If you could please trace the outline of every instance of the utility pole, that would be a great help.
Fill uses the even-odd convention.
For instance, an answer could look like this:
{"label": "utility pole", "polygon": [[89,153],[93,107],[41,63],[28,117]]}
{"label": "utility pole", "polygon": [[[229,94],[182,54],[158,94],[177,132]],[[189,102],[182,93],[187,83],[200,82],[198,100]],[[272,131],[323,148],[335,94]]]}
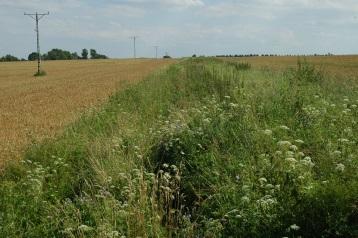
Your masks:
{"label": "utility pole", "polygon": [[40,75],[41,73],[41,59],[40,48],[39,31],[39,22],[44,16],[49,15],[49,12],[42,14],[36,13],[31,14],[25,13],[23,14],[26,15],[30,17],[36,21],[36,28],[35,30],[37,34],[37,49],[38,67],[37,74]]}
{"label": "utility pole", "polygon": [[138,36],[132,36],[131,39],[133,39],[133,43],[134,49],[133,47],[134,53],[134,59],[136,59],[136,38],[137,40]]}
{"label": "utility pole", "polygon": [[159,46],[154,46],[155,50],[156,59],[158,59],[158,50]]}

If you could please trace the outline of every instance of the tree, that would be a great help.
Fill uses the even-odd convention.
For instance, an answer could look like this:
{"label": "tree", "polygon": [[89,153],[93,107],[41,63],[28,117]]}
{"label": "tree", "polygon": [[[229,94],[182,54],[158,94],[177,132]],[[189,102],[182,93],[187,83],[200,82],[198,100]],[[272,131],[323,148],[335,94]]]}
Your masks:
{"label": "tree", "polygon": [[97,53],[95,49],[90,49],[90,53],[91,59],[96,59]]}
{"label": "tree", "polygon": [[72,58],[72,54],[68,51],[63,50],[59,49],[53,49],[50,51],[45,55],[42,57],[46,60],[71,60]]}
{"label": "tree", "polygon": [[28,57],[29,62],[30,61],[34,61],[38,59],[38,54],[36,52],[32,52]]}
{"label": "tree", "polygon": [[83,49],[81,55],[82,55],[82,59],[88,59],[88,50],[87,49]]}
{"label": "tree", "polygon": [[71,58],[74,60],[80,59],[80,58],[76,52],[72,52],[74,53],[71,53]]}
{"label": "tree", "polygon": [[97,50],[91,49],[90,50],[91,59],[108,59],[108,57],[104,55],[99,54],[95,51]]}
{"label": "tree", "polygon": [[16,57],[9,54],[8,55],[1,57],[0,60],[2,62],[7,62],[18,61],[20,60]]}

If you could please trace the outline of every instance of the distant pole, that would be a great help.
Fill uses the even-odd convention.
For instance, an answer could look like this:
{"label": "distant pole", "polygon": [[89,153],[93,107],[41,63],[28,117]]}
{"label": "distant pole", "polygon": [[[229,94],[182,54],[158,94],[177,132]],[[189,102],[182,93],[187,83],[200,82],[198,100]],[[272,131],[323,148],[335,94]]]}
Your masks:
{"label": "distant pole", "polygon": [[158,58],[158,50],[159,46],[154,46],[155,50],[155,54],[157,60]]}
{"label": "distant pole", "polygon": [[36,28],[35,30],[37,34],[37,51],[38,65],[37,74],[40,75],[41,69],[41,57],[40,48],[39,31],[39,22],[44,16],[49,15],[49,12],[44,14],[38,14],[37,12],[33,14],[29,14],[25,13],[23,14],[29,16],[32,18],[36,21]]}
{"label": "distant pole", "polygon": [[133,40],[133,52],[134,50],[133,55],[134,59],[136,59],[136,39],[139,37],[137,36],[133,36],[131,37]]}

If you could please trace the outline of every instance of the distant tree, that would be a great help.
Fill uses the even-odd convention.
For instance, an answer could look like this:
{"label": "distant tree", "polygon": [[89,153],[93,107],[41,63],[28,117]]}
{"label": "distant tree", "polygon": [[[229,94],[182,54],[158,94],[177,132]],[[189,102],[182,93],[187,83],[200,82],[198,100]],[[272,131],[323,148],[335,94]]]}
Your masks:
{"label": "distant tree", "polygon": [[2,62],[7,62],[18,61],[20,60],[16,57],[9,54],[8,55],[1,57],[0,60]]}
{"label": "distant tree", "polygon": [[53,49],[50,51],[45,55],[42,57],[46,60],[71,60],[72,58],[72,54],[68,51],[63,50],[59,49]]}
{"label": "distant tree", "polygon": [[97,53],[95,49],[90,49],[90,53],[91,59],[96,59]]}
{"label": "distant tree", "polygon": [[75,52],[73,53],[71,53],[71,58],[74,60],[80,59],[79,55]]}
{"label": "distant tree", "polygon": [[30,61],[34,61],[38,59],[38,54],[36,52],[32,52],[28,57],[29,62]]}
{"label": "distant tree", "polygon": [[100,54],[99,55],[95,49],[90,49],[90,53],[91,59],[108,59],[108,57],[104,55]]}
{"label": "distant tree", "polygon": [[[44,54],[41,58],[45,60],[74,60],[79,58],[78,54],[76,52],[72,53],[68,51],[60,49],[53,49],[48,52],[49,53]],[[35,58],[36,60],[37,58],[37,54]]]}
{"label": "distant tree", "polygon": [[83,60],[84,59],[88,59],[88,50],[87,49],[83,49],[81,55]]}
{"label": "distant tree", "polygon": [[195,58],[197,57],[196,54],[193,54],[192,57]]}

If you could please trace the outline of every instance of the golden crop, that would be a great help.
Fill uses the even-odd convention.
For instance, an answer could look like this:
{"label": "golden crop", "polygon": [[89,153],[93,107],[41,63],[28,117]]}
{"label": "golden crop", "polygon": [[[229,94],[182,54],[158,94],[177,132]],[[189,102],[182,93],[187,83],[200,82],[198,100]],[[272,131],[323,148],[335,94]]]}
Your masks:
{"label": "golden crop", "polygon": [[135,82],[157,69],[174,62],[173,60],[156,60],[140,59],[136,60],[110,60],[64,61],[43,62],[43,67],[48,76],[33,78],[36,67],[34,62],[0,63],[0,166],[6,160],[18,157],[26,145],[33,140],[40,140],[54,135],[78,116],[81,111],[88,107],[98,105],[119,88],[124,81]]}
{"label": "golden crop", "polygon": [[296,67],[298,60],[306,60],[320,68],[325,72],[330,74],[330,76],[347,77],[354,78],[358,78],[358,55],[347,55],[345,56],[327,56],[305,57],[288,56],[272,57],[256,57],[224,58],[225,60],[234,61],[241,61],[250,63],[254,68],[261,69],[280,70],[285,69],[289,67]]}

